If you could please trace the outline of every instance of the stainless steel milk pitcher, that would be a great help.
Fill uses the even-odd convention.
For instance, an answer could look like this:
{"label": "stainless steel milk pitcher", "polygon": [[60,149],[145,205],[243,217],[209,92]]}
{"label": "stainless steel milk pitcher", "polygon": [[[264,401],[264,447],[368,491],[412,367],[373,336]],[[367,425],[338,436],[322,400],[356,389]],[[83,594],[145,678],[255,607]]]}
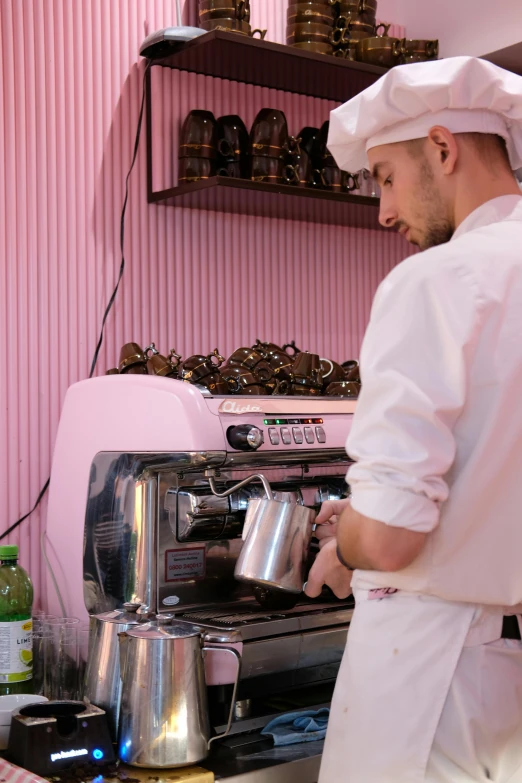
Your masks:
{"label": "stainless steel milk pitcher", "polygon": [[[122,687],[118,747],[120,760],[132,766],[161,768],[184,766],[197,763],[207,756],[211,742],[228,734],[232,720],[240,671],[240,657],[235,649],[227,647],[204,647],[200,629],[187,623],[173,622],[169,624],[148,623],[131,629],[119,635],[120,642]],[[210,733],[203,657],[205,653],[223,653],[233,655],[238,667],[226,732],[210,739]]]}
{"label": "stainless steel milk pitcher", "polygon": [[84,696],[93,704],[105,710],[107,717],[112,739],[116,741],[117,735],[121,693],[120,659],[119,654],[118,634],[125,631],[139,623],[139,617],[134,613],[117,610],[90,617],[89,651],[85,675]]}
{"label": "stainless steel milk pitcher", "polygon": [[238,580],[292,593],[301,593],[304,586],[306,564],[316,515],[314,510],[302,505],[270,499],[257,498],[249,500],[243,533],[244,542],[236,564],[234,575]]}

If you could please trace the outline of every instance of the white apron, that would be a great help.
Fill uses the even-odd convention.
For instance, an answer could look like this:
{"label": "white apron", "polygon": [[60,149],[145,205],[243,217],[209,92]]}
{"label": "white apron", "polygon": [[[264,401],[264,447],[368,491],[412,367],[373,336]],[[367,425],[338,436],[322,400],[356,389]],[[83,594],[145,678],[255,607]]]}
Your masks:
{"label": "white apron", "polygon": [[500,608],[482,609],[474,605],[446,602],[430,596],[399,592],[374,600],[377,591],[356,590],[356,607],[348,635],[348,641],[335,688],[320,774],[319,783],[422,783],[438,723],[463,646],[489,642],[500,636],[502,612]]}

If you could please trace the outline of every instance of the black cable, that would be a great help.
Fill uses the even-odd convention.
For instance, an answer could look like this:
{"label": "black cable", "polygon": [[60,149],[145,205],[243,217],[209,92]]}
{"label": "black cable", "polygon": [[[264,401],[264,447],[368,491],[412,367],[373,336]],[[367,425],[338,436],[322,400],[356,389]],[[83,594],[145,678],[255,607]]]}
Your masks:
{"label": "black cable", "polygon": [[[103,339],[105,326],[108,316],[113,305],[122,279],[125,267],[124,246],[124,238],[125,216],[128,200],[128,188],[130,175],[134,167],[138,152],[145,102],[145,83],[146,75],[151,63],[148,61],[143,74],[143,89],[137,126],[132,161],[125,182],[125,194],[120,221],[120,238],[121,262],[117,281],[106,308],[103,316],[98,343],[97,343],[88,377],[92,378],[97,362]],[[50,476],[42,488],[32,509],[20,518],[4,532],[0,536],[0,542],[4,539],[35,511],[45,494],[50,484]]]}

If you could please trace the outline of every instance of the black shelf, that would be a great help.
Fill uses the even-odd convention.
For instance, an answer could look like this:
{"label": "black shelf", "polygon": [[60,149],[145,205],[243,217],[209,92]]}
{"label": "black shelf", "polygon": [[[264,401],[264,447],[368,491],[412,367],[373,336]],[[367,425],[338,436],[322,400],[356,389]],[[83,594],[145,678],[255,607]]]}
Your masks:
{"label": "black shelf", "polygon": [[[341,102],[346,100],[374,83],[387,69],[314,53],[233,33],[213,31],[171,50],[167,55],[150,59],[152,65],[193,72]],[[153,191],[152,172],[152,99],[151,72],[149,68],[146,77],[147,144],[147,178],[148,202],[156,204],[312,222],[375,229],[379,229],[378,212],[379,199],[312,188],[305,188],[217,176],[194,183],[187,183],[165,190]]]}
{"label": "black shelf", "polygon": [[292,185],[276,184],[216,176],[198,182],[184,184],[167,190],[152,192],[149,197],[149,202],[165,205],[260,216],[336,225],[345,225],[354,227],[376,229],[381,228],[378,222],[379,199],[312,188],[300,188]]}
{"label": "black shelf", "polygon": [[212,31],[198,37],[176,49],[166,56],[151,59],[151,64],[233,80],[336,101],[344,102],[375,82],[388,69],[306,51],[289,46],[252,38],[235,33]]}

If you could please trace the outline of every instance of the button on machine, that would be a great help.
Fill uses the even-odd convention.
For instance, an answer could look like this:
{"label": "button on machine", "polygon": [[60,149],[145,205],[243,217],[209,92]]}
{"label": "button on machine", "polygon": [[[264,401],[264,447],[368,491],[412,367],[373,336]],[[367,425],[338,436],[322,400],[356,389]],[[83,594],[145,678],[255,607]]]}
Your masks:
{"label": "button on machine", "polygon": [[314,434],[312,428],[310,427],[305,426],[304,429],[304,433],[305,439],[308,444],[313,444],[315,441]]}
{"label": "button on machine", "polygon": [[292,430],[294,440],[296,444],[302,444],[303,442],[303,435],[302,430],[298,427],[293,427]]}
{"label": "button on machine", "polygon": [[319,426],[318,425],[315,429],[317,440],[321,444],[326,442],[326,437],[325,432],[323,427]]}
{"label": "button on machine", "polygon": [[292,440],[290,432],[288,428],[286,427],[281,427],[281,437],[283,444],[287,445],[291,444]]}
{"label": "button on machine", "polygon": [[274,427],[269,427],[268,431],[269,435],[269,438],[272,445],[279,445],[280,443],[280,439],[278,430]]}

